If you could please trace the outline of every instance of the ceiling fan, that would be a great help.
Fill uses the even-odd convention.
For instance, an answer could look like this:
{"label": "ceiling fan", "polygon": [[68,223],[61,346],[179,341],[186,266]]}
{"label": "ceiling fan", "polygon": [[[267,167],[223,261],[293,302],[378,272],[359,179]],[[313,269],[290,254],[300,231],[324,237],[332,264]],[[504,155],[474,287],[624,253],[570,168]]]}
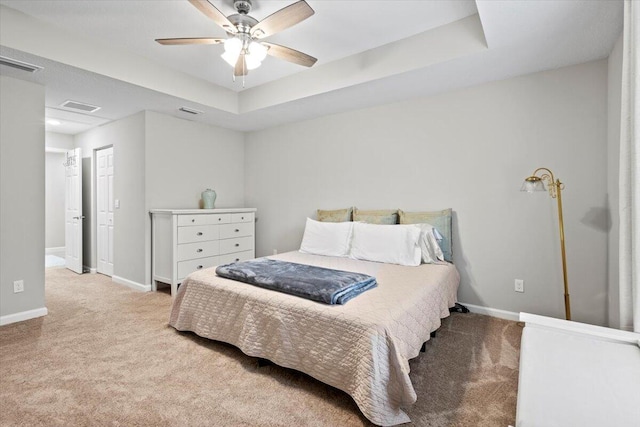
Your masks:
{"label": "ceiling fan", "polygon": [[293,63],[308,67],[314,66],[317,59],[309,55],[281,45],[262,41],[263,39],[297,24],[314,14],[314,10],[303,0],[298,1],[275,12],[261,21],[257,20],[249,15],[252,4],[252,0],[234,0],[234,6],[238,13],[227,17],[208,0],[187,0],[194,6],[228,33],[229,38],[175,38],[155,39],[159,44],[166,45],[212,44],[224,44],[225,52],[220,56],[234,68],[234,76],[244,76],[251,70],[259,67],[267,54]]}

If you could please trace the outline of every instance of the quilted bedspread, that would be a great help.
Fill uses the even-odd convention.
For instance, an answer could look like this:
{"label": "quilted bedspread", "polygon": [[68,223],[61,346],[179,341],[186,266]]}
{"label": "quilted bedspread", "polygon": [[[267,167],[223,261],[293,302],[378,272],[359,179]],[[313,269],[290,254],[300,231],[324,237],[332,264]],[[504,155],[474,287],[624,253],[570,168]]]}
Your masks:
{"label": "quilted bedspread", "polygon": [[268,258],[366,274],[376,277],[379,286],[362,294],[345,305],[328,305],[218,277],[213,268],[198,271],[187,277],[177,292],[170,318],[170,325],[181,331],[191,331],[201,336],[235,345],[248,355],[268,359],[279,365],[301,371],[350,395],[367,418],[377,425],[395,425],[411,421],[402,408],[415,402],[417,397],[409,376],[409,359],[418,356],[421,346],[441,324],[441,319],[449,315],[448,309],[455,304],[460,275],[454,266],[426,264],[416,267],[411,267],[290,252]]}

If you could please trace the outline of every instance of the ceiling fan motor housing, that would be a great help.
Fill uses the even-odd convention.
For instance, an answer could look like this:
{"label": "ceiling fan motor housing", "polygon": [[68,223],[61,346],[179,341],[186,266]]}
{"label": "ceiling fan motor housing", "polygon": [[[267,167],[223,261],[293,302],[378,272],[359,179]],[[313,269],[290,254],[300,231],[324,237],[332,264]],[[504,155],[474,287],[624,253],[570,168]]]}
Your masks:
{"label": "ceiling fan motor housing", "polygon": [[238,12],[239,14],[243,14],[246,15],[250,12],[252,5],[251,0],[235,0],[234,2],[234,6]]}

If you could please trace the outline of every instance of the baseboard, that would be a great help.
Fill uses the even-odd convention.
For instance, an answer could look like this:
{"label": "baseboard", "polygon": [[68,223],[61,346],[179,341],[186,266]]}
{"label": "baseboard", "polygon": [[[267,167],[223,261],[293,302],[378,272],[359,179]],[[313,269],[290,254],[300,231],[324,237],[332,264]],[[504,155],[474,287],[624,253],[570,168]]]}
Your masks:
{"label": "baseboard", "polygon": [[12,314],[3,316],[0,316],[0,326],[6,325],[27,320],[44,316],[48,315],[48,311],[46,307],[35,309]]}
{"label": "baseboard", "polygon": [[65,256],[66,247],[53,247],[49,248],[45,248],[45,255],[55,255],[60,256],[64,258]]}
{"label": "baseboard", "polygon": [[116,283],[124,285],[132,289],[144,292],[150,292],[151,290],[151,285],[144,285],[124,278],[117,276],[113,275],[112,277],[112,281]]}
{"label": "baseboard", "polygon": [[87,266],[83,266],[83,272],[89,272],[91,274],[97,274],[97,269],[95,268],[91,268]]}
{"label": "baseboard", "polygon": [[473,313],[481,314],[503,319],[515,321],[519,321],[519,313],[498,309],[493,308],[474,305],[461,302],[459,303],[465,306]]}

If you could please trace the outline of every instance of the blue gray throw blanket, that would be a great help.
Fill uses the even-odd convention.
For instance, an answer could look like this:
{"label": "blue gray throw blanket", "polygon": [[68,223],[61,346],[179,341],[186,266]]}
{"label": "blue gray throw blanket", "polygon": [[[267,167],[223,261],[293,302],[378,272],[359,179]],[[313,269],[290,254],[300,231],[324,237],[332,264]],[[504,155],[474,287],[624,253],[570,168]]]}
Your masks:
{"label": "blue gray throw blanket", "polygon": [[363,274],[337,270],[264,258],[217,266],[216,275],[226,278],[285,293],[328,304],[344,304],[351,299],[365,291],[378,285],[374,277]]}

